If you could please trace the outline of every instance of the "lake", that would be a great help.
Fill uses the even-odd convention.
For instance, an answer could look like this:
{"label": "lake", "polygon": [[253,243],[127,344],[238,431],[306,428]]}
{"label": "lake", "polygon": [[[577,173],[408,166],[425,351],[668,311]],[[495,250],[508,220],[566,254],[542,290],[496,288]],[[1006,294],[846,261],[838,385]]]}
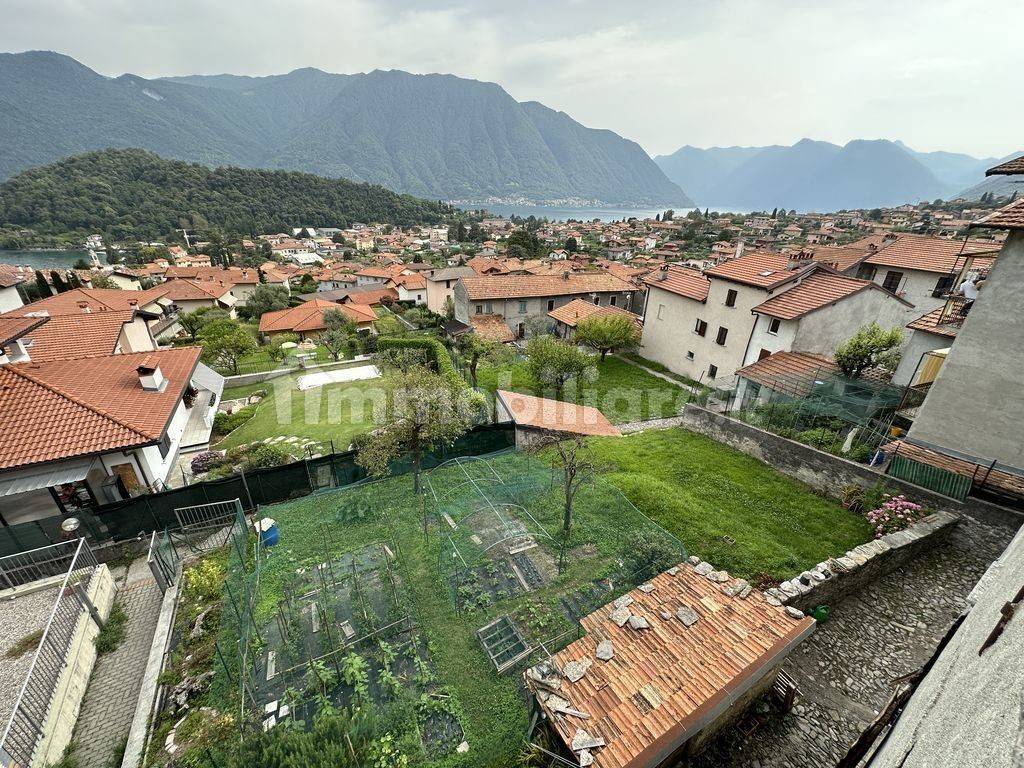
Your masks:
{"label": "lake", "polygon": [[76,249],[72,250],[0,250],[0,263],[26,266],[36,269],[71,268],[80,258],[89,261],[89,253],[84,250]]}
{"label": "lake", "polygon": [[[490,204],[478,204],[491,213],[506,217],[517,215],[525,218],[532,215],[538,218],[546,218],[550,220],[565,220],[570,219],[587,221],[597,218],[603,221],[613,221],[632,217],[643,218],[652,218],[670,208],[680,217],[693,210],[692,206],[681,206],[675,207],[668,205],[652,208],[624,208],[606,207],[584,208],[514,205]],[[476,206],[469,204],[465,204],[458,207],[471,208]]]}

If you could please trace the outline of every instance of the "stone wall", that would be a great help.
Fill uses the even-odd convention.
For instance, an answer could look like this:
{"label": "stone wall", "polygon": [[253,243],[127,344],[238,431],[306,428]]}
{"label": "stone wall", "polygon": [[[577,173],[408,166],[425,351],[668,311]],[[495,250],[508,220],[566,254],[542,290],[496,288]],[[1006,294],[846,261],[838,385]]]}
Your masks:
{"label": "stone wall", "polygon": [[807,612],[819,605],[834,605],[843,597],[876,581],[925,551],[943,542],[958,522],[957,516],[947,512],[937,512],[902,531],[892,533],[859,546],[839,557],[828,559],[775,588],[769,589],[764,593],[784,604]]}
{"label": "stone wall", "polygon": [[855,484],[868,488],[880,482],[907,494],[913,501],[934,509],[966,513],[990,523],[1019,527],[1024,520],[1024,515],[1012,510],[972,498],[963,503],[900,479],[883,474],[876,469],[832,455],[795,441],[787,439],[737,420],[693,405],[686,405],[682,414],[672,421],[680,426],[720,442],[766,463],[786,475],[803,482],[825,495],[835,498],[844,485]]}

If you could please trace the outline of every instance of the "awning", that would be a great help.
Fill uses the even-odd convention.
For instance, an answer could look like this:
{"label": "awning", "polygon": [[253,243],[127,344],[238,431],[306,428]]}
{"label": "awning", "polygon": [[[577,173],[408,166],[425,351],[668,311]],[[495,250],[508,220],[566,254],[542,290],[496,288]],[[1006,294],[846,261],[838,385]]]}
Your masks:
{"label": "awning", "polygon": [[225,381],[224,377],[201,362],[196,367],[190,381],[198,388],[204,389],[215,393],[218,401],[222,393]]}
{"label": "awning", "polygon": [[51,487],[84,479],[89,472],[95,460],[90,458],[74,462],[64,462],[54,467],[44,468],[0,475],[0,496],[8,496]]}

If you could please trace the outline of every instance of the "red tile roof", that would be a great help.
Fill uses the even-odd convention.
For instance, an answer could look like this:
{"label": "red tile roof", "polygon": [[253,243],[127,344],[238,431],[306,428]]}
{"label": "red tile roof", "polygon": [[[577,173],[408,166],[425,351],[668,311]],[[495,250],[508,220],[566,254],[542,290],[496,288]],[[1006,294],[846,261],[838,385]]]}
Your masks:
{"label": "red tile roof", "polygon": [[986,171],[986,176],[997,175],[1011,175],[1024,174],[1024,155],[1008,161],[987,170]]}
{"label": "red tile roof", "polygon": [[42,317],[26,317],[0,316],[0,346],[10,343],[24,336],[29,332],[46,322],[48,318]]}
{"label": "red tile roof", "polygon": [[[196,346],[152,352],[84,358],[71,361],[31,362],[0,367],[0,470],[97,453],[133,448],[155,443],[159,440],[176,408],[198,362],[201,349]],[[146,391],[141,386],[136,368],[147,358],[157,361],[168,384],[162,391]]]}
{"label": "red tile roof", "polygon": [[745,252],[741,257],[725,262],[705,271],[705,275],[762,288],[768,288],[794,278],[797,272],[789,269],[789,258],[781,254],[768,251]]}
{"label": "red tile roof", "polygon": [[165,296],[172,301],[195,301],[204,300],[215,301],[220,299],[231,291],[232,285],[214,281],[186,279],[174,279],[166,282],[161,286],[166,290]]}
{"label": "red tile roof", "polygon": [[109,289],[74,289],[42,299],[7,313],[6,316],[22,316],[44,310],[52,316],[68,314],[78,314],[88,311],[95,312],[113,310],[143,309],[165,295],[167,290],[163,284],[144,291]]}
{"label": "red tile roof", "polygon": [[1004,229],[1024,229],[1024,197],[971,224],[972,227],[980,227]]}
{"label": "red tile roof", "polygon": [[864,262],[872,265],[948,274],[964,262],[964,257],[970,254],[989,253],[994,255],[999,249],[999,244],[980,240],[946,239],[924,235],[908,234],[900,234],[895,241],[869,256]]}
{"label": "red tile roof", "polygon": [[[766,676],[794,647],[814,631],[814,620],[769,603],[763,594],[734,579],[719,584],[698,573],[687,562],[656,576],[646,586],[629,591],[625,611],[646,621],[647,628],[635,629],[627,622],[622,626],[611,618],[617,607],[611,602],[580,620],[586,635],[553,656],[550,662],[562,672],[572,662],[588,661],[590,665],[576,683],[562,675],[556,695],[569,702],[567,707],[590,715],[585,719],[556,714],[542,686],[535,685],[529,671],[525,678],[548,715],[549,724],[568,747],[580,727],[606,743],[592,750],[594,768],[638,768],[655,765],[722,714],[734,695],[740,695]],[[613,657],[608,662],[595,659],[595,647],[602,641],[611,641]]]}
{"label": "red tile roof", "polygon": [[736,375],[768,387],[776,391],[800,396],[810,391],[817,376],[839,374],[839,369],[832,359],[826,356],[803,352],[778,352],[737,370]]}
{"label": "red tile roof", "polygon": [[835,303],[847,297],[865,290],[880,290],[897,301],[904,301],[869,281],[852,278],[821,269],[816,270],[803,278],[796,284],[753,308],[754,312],[785,320],[795,319]]}
{"label": "red tile roof", "polygon": [[618,436],[622,434],[597,408],[503,390],[499,390],[495,393],[509,412],[517,426],[544,430],[552,432],[593,436]]}
{"label": "red tile roof", "polygon": [[530,275],[505,275],[481,277],[466,277],[461,279],[470,300],[503,299],[511,299],[531,297],[546,297],[593,293],[616,292],[629,292],[634,289],[629,283],[608,273],[571,273],[567,276],[549,275],[538,276]]}
{"label": "red tile roof", "polygon": [[378,318],[369,306],[354,303],[342,304],[322,299],[313,299],[295,307],[265,313],[260,317],[259,329],[261,333],[298,332],[313,332],[325,330],[324,313],[330,310],[340,311],[358,324],[369,324]]}
{"label": "red tile roof", "polygon": [[914,330],[918,330],[950,338],[955,338],[958,331],[958,327],[954,325],[942,325],[938,323],[941,318],[945,307],[940,307],[925,314],[908,324],[907,327]]}
{"label": "red tile roof", "polygon": [[570,327],[575,327],[580,322],[593,316],[619,316],[628,318],[640,327],[640,317],[631,312],[616,306],[599,306],[591,302],[580,299],[575,299],[547,313],[550,317]]}
{"label": "red tile roof", "polygon": [[18,266],[6,264],[0,264],[0,288],[8,288],[13,287],[23,282],[33,275],[32,270]]}
{"label": "red tile roof", "polygon": [[29,334],[32,341],[29,354],[32,361],[37,362],[114,354],[117,343],[124,325],[134,320],[135,312],[131,310],[114,310],[108,311],[48,317],[46,323]]}
{"label": "red tile roof", "polygon": [[206,281],[215,281],[227,284],[259,284],[259,275],[256,269],[239,268],[235,267],[228,268],[218,267],[193,267],[171,266],[166,269],[165,278],[169,280],[178,278]]}
{"label": "red tile roof", "polygon": [[515,341],[515,335],[506,323],[503,316],[499,314],[492,314],[488,315],[472,315],[469,321],[475,332],[485,339],[499,343],[509,343]]}
{"label": "red tile roof", "polygon": [[705,302],[709,293],[710,281],[697,270],[675,265],[667,265],[660,269],[652,272],[643,278],[643,283],[649,286],[662,289],[701,302]]}

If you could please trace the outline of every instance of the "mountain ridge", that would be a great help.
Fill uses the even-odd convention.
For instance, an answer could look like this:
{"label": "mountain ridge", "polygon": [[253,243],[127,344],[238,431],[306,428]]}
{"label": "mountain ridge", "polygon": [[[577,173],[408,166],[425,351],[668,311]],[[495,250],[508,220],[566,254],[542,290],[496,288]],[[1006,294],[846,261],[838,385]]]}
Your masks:
{"label": "mountain ridge", "polygon": [[49,52],[0,54],[0,178],[74,154],[109,147],[140,147],[170,158],[202,163],[303,171],[384,185],[396,191],[437,199],[484,202],[490,199],[583,200],[607,204],[686,205],[691,202],[638,145],[610,131],[585,127],[565,114],[514,100],[500,85],[442,74],[417,75],[391,69],[347,76],[304,67],[283,75],[256,77],[222,74],[147,79],[130,73],[109,79],[65,55]]}

